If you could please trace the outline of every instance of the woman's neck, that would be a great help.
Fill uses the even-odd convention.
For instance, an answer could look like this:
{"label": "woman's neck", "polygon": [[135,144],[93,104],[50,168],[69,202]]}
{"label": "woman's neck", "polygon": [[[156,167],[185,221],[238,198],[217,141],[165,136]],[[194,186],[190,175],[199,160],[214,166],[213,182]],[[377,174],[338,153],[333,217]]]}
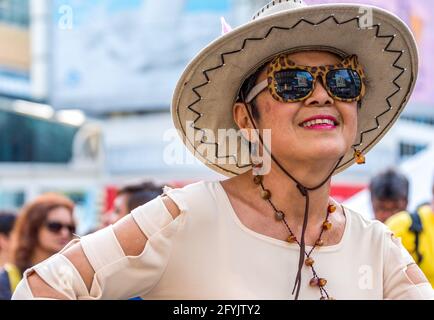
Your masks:
{"label": "woman's neck", "polygon": [[[306,188],[316,187],[325,180],[327,181],[317,189],[308,191],[309,199],[308,224],[305,235],[306,245],[314,245],[322,228],[327,215],[328,204],[333,204],[338,208],[328,219],[333,225],[332,229],[321,238],[329,245],[338,243],[342,237],[346,220],[345,215],[337,202],[330,198],[330,181],[328,177],[336,164],[329,164],[323,163],[322,167],[310,167],[306,164],[298,164],[299,171],[296,166],[284,166],[293,177]],[[252,170],[222,182],[234,208],[235,212],[243,223],[248,226],[254,231],[280,239],[286,238],[281,235],[288,232],[282,223],[274,219],[274,210],[269,203],[261,198],[261,186],[254,183]],[[305,214],[306,202],[306,197],[302,195],[295,182],[290,178],[276,165],[272,165],[270,173],[263,175],[263,187],[271,192],[271,201],[278,211],[282,211],[285,215],[285,221],[295,236],[300,239]]]}
{"label": "woman's neck", "polygon": [[[274,163],[272,163],[270,172],[263,176],[263,187],[271,192],[271,200],[275,206],[286,214],[289,223],[296,225],[302,225],[304,217],[306,201],[306,197],[302,195],[295,182],[289,177]],[[311,166],[307,163],[299,164],[290,166],[282,165],[291,175],[295,179],[306,188],[316,187],[324,181],[330,174],[336,163],[325,164],[321,165],[314,164]],[[309,224],[314,225],[321,224],[324,220],[329,202],[330,186],[331,177],[326,182],[317,189],[308,191],[309,199]],[[246,185],[250,184],[250,188],[254,188],[260,191],[260,187],[254,185],[252,170],[242,175]]]}

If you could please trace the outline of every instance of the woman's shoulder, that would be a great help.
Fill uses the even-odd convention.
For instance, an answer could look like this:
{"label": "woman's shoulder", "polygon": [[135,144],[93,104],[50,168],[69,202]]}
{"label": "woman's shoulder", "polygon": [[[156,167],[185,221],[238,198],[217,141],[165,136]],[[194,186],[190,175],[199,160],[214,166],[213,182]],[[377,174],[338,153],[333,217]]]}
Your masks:
{"label": "woman's shoulder", "polygon": [[387,234],[391,234],[390,229],[386,225],[381,222],[377,220],[368,218],[362,214],[357,211],[345,206],[343,206],[346,214],[350,216],[351,222],[351,231],[353,235],[358,233],[360,237],[383,237]]}
{"label": "woman's shoulder", "polygon": [[214,188],[215,188],[218,183],[221,183],[218,181],[211,181],[201,180],[196,182],[188,183],[181,187],[173,187],[166,185],[165,185],[163,189],[164,193],[176,191],[177,192],[181,192],[185,194],[194,193],[209,192]]}
{"label": "woman's shoulder", "polygon": [[202,180],[187,184],[181,187],[172,187],[165,185],[163,189],[163,194],[176,193],[183,194],[187,196],[190,195],[207,195],[205,194],[213,195],[218,187],[219,181],[209,181]]}
{"label": "woman's shoulder", "polygon": [[172,199],[177,205],[181,211],[186,211],[190,210],[192,206],[195,207],[204,205],[208,208],[213,202],[217,201],[216,195],[219,190],[219,181],[205,181],[201,180],[201,181],[196,182],[177,188],[166,186],[163,189],[163,195],[165,195]]}

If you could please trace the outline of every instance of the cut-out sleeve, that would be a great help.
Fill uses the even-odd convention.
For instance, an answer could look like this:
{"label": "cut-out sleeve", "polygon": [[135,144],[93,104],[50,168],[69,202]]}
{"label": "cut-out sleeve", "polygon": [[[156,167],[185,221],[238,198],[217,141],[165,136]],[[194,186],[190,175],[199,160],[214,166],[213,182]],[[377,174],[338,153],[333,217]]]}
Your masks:
{"label": "cut-out sleeve", "polygon": [[409,300],[413,299],[417,300],[430,299],[434,299],[434,291],[429,282],[425,282],[416,284],[409,278],[406,271],[407,271],[408,266],[415,264],[415,261],[401,243],[400,238],[395,237],[391,231],[385,232],[384,251],[384,278],[383,287],[384,299],[392,299]]}
{"label": "cut-out sleeve", "polygon": [[27,282],[27,276],[32,272],[37,272],[39,276],[53,288],[70,299],[125,299],[146,294],[157,284],[163,274],[169,260],[172,248],[173,238],[177,231],[186,211],[181,201],[174,200],[175,204],[180,205],[180,215],[174,219],[165,206],[160,196],[131,212],[132,217],[147,238],[146,244],[143,251],[137,256],[126,256],[114,233],[112,226],[83,237],[79,240],[86,256],[95,272],[91,288],[89,293],[75,267],[62,253],[69,245],[59,253],[26,271],[23,279],[14,294],[15,299],[34,298]]}

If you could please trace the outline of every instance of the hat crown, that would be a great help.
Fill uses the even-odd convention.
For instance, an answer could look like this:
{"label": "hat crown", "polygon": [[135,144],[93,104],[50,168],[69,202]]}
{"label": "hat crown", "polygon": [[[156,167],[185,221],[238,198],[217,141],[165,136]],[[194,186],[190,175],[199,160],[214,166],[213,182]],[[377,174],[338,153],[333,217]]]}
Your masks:
{"label": "hat crown", "polygon": [[305,7],[308,5],[302,0],[274,0],[276,1],[271,1],[266,5],[257,11],[257,13],[253,16],[252,20],[258,19],[283,11],[291,10],[299,8]]}

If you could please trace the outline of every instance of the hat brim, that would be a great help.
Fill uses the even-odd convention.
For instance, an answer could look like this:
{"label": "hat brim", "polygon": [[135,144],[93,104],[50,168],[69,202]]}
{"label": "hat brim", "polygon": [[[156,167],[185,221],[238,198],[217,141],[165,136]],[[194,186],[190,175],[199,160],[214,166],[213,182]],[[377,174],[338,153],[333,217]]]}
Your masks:
{"label": "hat brim", "polygon": [[[364,69],[368,81],[366,94],[358,114],[358,123],[357,136],[353,146],[365,154],[384,136],[398,118],[413,91],[418,71],[418,53],[414,37],[406,25],[398,17],[387,11],[373,6],[363,6],[372,12],[373,24],[371,28],[364,28],[359,5],[349,4],[329,4],[310,6],[279,12],[250,22],[237,28],[215,40],[201,51],[189,64],[184,71],[175,89],[172,102],[172,118],[184,144],[194,155],[210,168],[226,176],[238,175],[250,169],[251,164],[241,163],[240,148],[242,141],[239,140],[236,153],[231,154],[227,147],[222,147],[217,139],[219,129],[237,129],[232,111],[239,89],[246,77],[262,64],[276,54],[298,48],[322,47],[326,50],[335,50],[348,54],[356,54]],[[354,163],[353,149],[350,149],[342,159],[334,174],[342,171]],[[201,139],[207,130],[213,132],[215,139]],[[194,133],[194,139],[190,133]]]}

